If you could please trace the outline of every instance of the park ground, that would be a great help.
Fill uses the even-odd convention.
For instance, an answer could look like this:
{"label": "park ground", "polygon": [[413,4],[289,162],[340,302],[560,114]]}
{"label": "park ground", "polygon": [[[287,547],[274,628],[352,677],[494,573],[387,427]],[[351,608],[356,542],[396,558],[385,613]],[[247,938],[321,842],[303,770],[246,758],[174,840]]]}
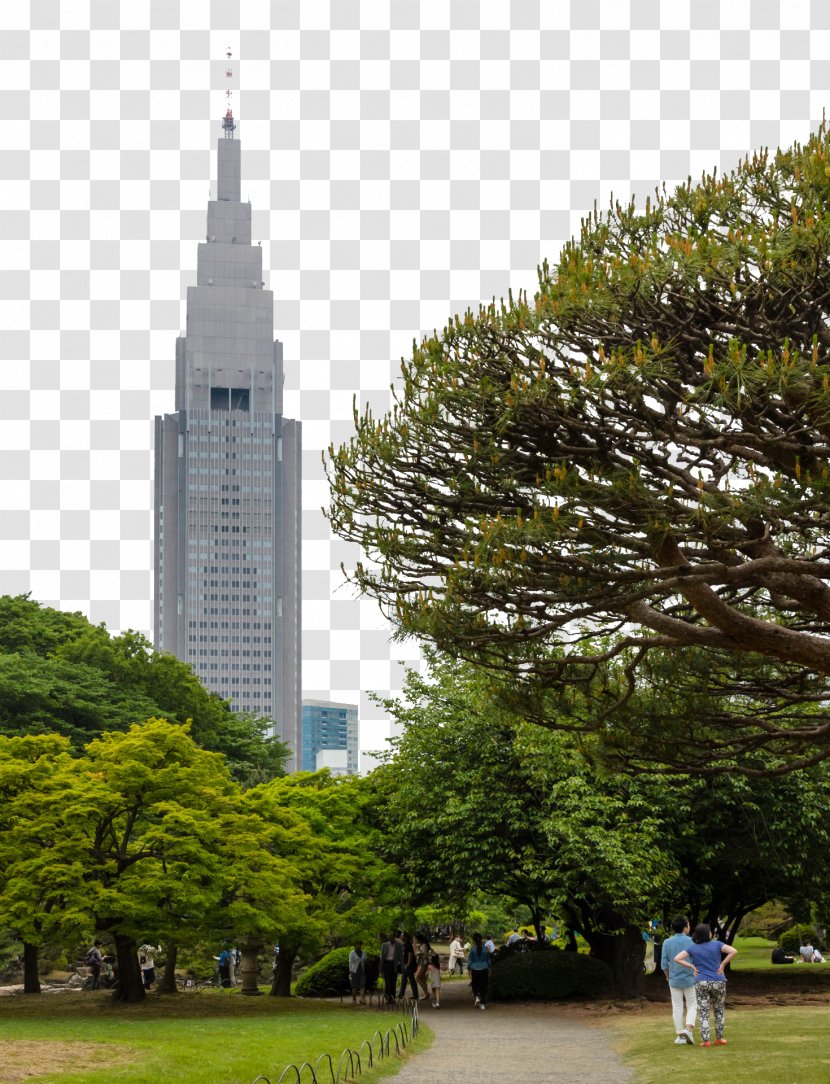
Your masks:
{"label": "park ground", "polygon": [[[67,992],[30,997],[18,996],[0,999],[0,1084],[47,1084],[100,1084],[101,1080],[117,1079],[125,1084],[249,1084],[262,1073],[274,1084],[289,1062],[315,1061],[324,1053],[332,1055],[336,1071],[341,1052],[348,1047],[359,1050],[364,1041],[408,1021],[402,1012],[382,1012],[362,1007],[356,1010],[336,1004],[272,998],[244,998],[236,992],[206,991],[169,997],[153,994],[139,1005],[114,1005],[108,992]],[[381,1069],[359,1077],[368,1084],[394,1071],[409,1055],[384,1061]],[[419,1051],[428,1047],[432,1033],[423,1028],[416,1042]]]}
{"label": "park ground", "polygon": [[[825,1042],[830,996],[830,964],[768,968],[769,943],[746,941],[730,983],[727,1007],[727,1048],[675,1047],[669,1002],[656,975],[647,982],[650,1000],[561,1004],[495,1004],[484,1014],[475,1011],[464,979],[446,983],[441,1011],[421,1008],[426,1027],[405,1059],[390,1058],[380,1071],[359,1078],[367,1083],[391,1074],[402,1084],[438,1077],[445,1084],[660,1084],[668,1079],[684,1084],[825,1084],[830,1078],[830,1055]],[[107,993],[68,993],[0,998],[0,1084],[88,1084],[113,1077],[130,1084],[156,1084],[160,1080],[191,1084],[250,1084],[262,1073],[274,1084],[287,1062],[315,1061],[324,1052],[337,1058],[346,1046],[354,1048],[405,1019],[401,1013],[326,1002],[241,997],[238,993],[209,990],[170,998],[153,994],[142,1005],[114,1006]]]}

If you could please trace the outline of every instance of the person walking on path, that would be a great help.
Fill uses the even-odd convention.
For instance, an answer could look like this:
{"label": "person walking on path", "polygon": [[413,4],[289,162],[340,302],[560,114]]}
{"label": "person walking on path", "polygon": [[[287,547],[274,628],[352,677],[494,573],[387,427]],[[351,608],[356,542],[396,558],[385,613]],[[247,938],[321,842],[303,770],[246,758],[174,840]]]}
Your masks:
{"label": "person walking on path", "polygon": [[464,966],[464,951],[460,936],[456,933],[450,944],[448,964],[448,974],[454,974],[457,968],[459,974],[463,974]]}
{"label": "person walking on path", "polygon": [[397,976],[402,970],[403,958],[403,946],[396,933],[392,932],[382,944],[380,957],[381,967],[381,973],[384,981],[385,995],[385,1000],[388,1005],[395,1001],[395,991]]}
{"label": "person walking on path", "polygon": [[468,953],[467,968],[471,977],[472,991],[475,998],[475,1007],[484,1010],[486,1006],[487,994],[491,965],[491,953],[482,942],[481,934],[477,933],[473,935],[473,942]]}
{"label": "person walking on path", "polygon": [[424,999],[429,998],[428,977],[428,970],[431,953],[431,947],[425,933],[417,933],[415,936],[416,945],[415,949],[416,955],[416,963],[415,980],[423,992]]}
{"label": "person walking on path", "polygon": [[352,994],[352,1004],[356,1005],[359,996],[361,1005],[366,1005],[366,956],[363,950],[362,941],[358,939],[354,943],[354,947],[349,956],[349,975]]}
{"label": "person walking on path", "polygon": [[[675,962],[675,957],[693,943],[689,935],[690,923],[686,916],[679,916],[672,921],[673,935],[664,941],[661,952],[661,968],[668,982],[671,999],[674,1025],[677,1045],[694,1045],[693,1029],[696,1022],[697,1007],[694,978],[689,969]],[[685,1023],[684,1020],[684,1001],[685,1003]]]}
{"label": "person walking on path", "polygon": [[413,998],[418,999],[418,989],[415,978],[416,964],[416,959],[412,936],[404,931],[402,949],[402,974],[398,997],[403,998],[406,993],[407,983],[411,986]]}
{"label": "person walking on path", "polygon": [[436,953],[432,953],[429,958],[428,973],[428,983],[432,1005],[435,1009],[440,1007],[441,979],[440,956]]}
{"label": "person walking on path", "polygon": [[707,924],[699,924],[692,935],[692,944],[675,956],[675,962],[691,970],[694,974],[697,1005],[700,1017],[701,1046],[711,1047],[709,1014],[711,1009],[714,1015],[716,1035],[715,1045],[726,1045],[728,1040],[724,1039],[726,979],[723,969],[738,952],[734,947],[712,938],[711,929]]}

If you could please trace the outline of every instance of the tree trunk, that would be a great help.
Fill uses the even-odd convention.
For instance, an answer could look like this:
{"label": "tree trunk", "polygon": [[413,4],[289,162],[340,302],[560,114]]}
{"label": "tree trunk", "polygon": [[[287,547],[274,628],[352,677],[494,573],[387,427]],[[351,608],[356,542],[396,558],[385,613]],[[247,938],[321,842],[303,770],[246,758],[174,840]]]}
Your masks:
{"label": "tree trunk", "polygon": [[176,976],[175,974],[177,961],[178,947],[176,943],[169,943],[164,946],[165,950],[165,968],[160,981],[157,985],[157,992],[165,994],[177,994]]}
{"label": "tree trunk", "polygon": [[118,974],[117,984],[113,996],[113,1000],[133,1003],[142,1001],[146,996],[138,960],[137,948],[135,940],[114,932],[113,937],[115,943]]}
{"label": "tree trunk", "polygon": [[280,942],[280,951],[270,991],[270,996],[279,997],[291,997],[291,982],[293,966],[297,953],[297,946],[288,942]]}
{"label": "tree trunk", "polygon": [[532,924],[534,928],[535,934],[538,941],[544,941],[545,930],[542,920],[542,912],[541,908],[535,907],[531,907]]}
{"label": "tree trunk", "polygon": [[38,946],[25,941],[23,943],[23,962],[24,966],[23,979],[23,992],[27,994],[37,994],[41,993],[41,988],[38,971]]}
{"label": "tree trunk", "polygon": [[259,978],[258,955],[264,946],[261,941],[248,939],[241,944],[241,966],[240,970],[242,979],[241,994],[249,996],[259,996],[261,993],[258,982]]}
{"label": "tree trunk", "polygon": [[645,943],[639,926],[628,925],[620,934],[610,934],[594,932],[583,932],[591,950],[590,954],[608,964],[613,974],[615,996],[621,1000],[630,1000],[641,994],[644,975],[644,953]]}

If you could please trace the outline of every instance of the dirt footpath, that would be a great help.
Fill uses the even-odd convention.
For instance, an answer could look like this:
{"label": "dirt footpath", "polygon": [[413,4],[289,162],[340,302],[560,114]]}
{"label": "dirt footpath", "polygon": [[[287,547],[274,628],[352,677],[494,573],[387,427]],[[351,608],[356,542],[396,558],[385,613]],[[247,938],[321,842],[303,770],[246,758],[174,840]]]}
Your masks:
{"label": "dirt footpath", "polygon": [[421,1017],[435,1032],[435,1040],[430,1049],[412,1058],[394,1078],[396,1084],[423,1084],[424,1080],[440,1080],[442,1084],[580,1084],[633,1084],[633,1071],[625,1066],[612,1048],[613,1031],[592,1024],[586,1019],[563,1013],[551,1004],[493,1004],[484,1011],[476,1010],[467,984],[458,982],[443,986],[441,1008],[434,1010],[428,1001],[420,1002]]}

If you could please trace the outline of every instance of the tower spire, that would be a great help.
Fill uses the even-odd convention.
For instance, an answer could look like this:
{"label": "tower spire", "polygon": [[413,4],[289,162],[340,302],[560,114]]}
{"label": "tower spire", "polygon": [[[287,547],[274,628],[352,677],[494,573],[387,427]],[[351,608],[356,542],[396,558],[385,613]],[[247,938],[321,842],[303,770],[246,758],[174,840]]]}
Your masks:
{"label": "tower spire", "polygon": [[[227,101],[227,110],[223,120],[223,130],[226,139],[233,139],[236,126],[231,105],[232,91],[229,86],[225,93]],[[226,52],[228,63],[226,70],[226,78],[230,79],[233,75],[233,70],[231,66],[232,50],[228,45]]]}

